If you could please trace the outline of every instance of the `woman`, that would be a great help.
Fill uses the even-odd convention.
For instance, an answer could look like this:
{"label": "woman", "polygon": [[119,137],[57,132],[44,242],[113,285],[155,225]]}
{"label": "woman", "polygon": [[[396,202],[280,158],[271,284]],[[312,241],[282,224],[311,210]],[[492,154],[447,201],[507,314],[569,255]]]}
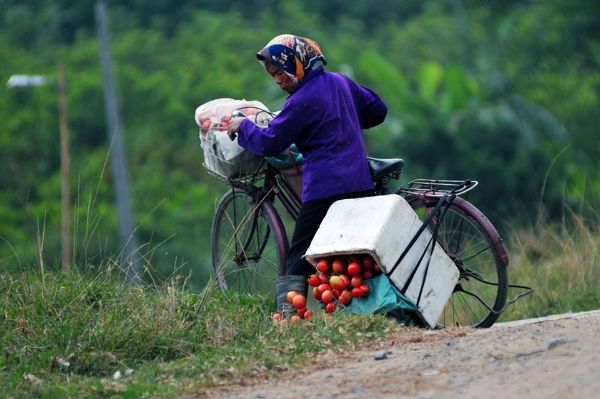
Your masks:
{"label": "woman", "polygon": [[361,130],[375,126],[383,122],[387,113],[387,107],[377,94],[339,73],[326,72],[321,64],[327,65],[319,45],[311,39],[285,34],[273,38],[256,56],[277,84],[289,95],[281,111],[266,128],[258,127],[246,118],[232,118],[229,131],[230,137],[234,138],[237,132],[239,145],[261,156],[273,156],[279,154],[294,142],[303,155],[303,201],[289,250],[286,276],[280,277],[277,282],[277,304],[280,310],[285,310],[287,293],[293,290],[307,295],[307,276],[315,270],[303,257],[328,209],[333,202],[340,199],[362,197],[372,195],[374,187],[367,160],[365,145]]}

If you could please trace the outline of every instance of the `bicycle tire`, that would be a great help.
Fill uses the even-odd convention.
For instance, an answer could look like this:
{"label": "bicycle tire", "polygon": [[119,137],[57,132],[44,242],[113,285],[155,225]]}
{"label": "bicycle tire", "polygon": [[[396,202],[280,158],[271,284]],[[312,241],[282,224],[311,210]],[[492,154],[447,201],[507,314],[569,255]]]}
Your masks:
{"label": "bicycle tire", "polygon": [[215,211],[211,230],[212,250],[212,262],[216,281],[222,291],[230,290],[243,294],[258,295],[268,298],[275,298],[275,285],[277,277],[285,274],[285,269],[287,260],[288,242],[282,222],[271,201],[265,200],[258,204],[249,193],[241,189],[236,189],[227,192],[221,199]]}
{"label": "bicycle tire", "polygon": [[[495,228],[485,215],[469,202],[457,196],[450,205],[438,227],[437,240],[456,265],[460,272],[459,280],[438,322],[438,326],[469,326],[483,328],[491,327],[501,314],[506,303],[508,287],[508,258],[501,239]],[[423,219],[430,213],[437,203],[438,197],[424,197],[408,196],[407,201],[419,216]],[[435,217],[432,223],[439,223]]]}

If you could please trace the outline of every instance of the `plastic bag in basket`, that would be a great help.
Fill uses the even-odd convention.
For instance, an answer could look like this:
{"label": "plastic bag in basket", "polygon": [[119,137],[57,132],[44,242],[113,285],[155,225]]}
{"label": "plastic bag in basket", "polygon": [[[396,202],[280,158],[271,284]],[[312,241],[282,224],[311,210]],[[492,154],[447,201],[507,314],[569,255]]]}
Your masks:
{"label": "plastic bag in basket", "polygon": [[198,107],[195,112],[195,120],[200,128],[200,135],[205,134],[210,130],[215,130],[226,131],[229,126],[229,122],[234,111],[241,111],[256,124],[260,126],[266,126],[272,118],[267,107],[259,101],[237,100],[229,98],[220,98],[208,102]]}

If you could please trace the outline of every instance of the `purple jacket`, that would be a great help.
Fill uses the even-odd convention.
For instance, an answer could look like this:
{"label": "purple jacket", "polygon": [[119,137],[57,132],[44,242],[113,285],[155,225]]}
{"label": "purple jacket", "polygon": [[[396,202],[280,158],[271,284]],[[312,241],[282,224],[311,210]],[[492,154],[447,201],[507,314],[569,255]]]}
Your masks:
{"label": "purple jacket", "polygon": [[374,189],[367,160],[365,145],[361,129],[370,128],[383,122],[387,113],[387,106],[374,92],[357,84],[343,74],[326,72],[322,66],[307,75],[294,93],[289,96],[280,112],[265,129],[257,126],[249,120],[242,121],[239,131],[238,143],[243,147],[261,156],[273,156],[279,154],[294,142],[303,155],[303,202],[340,194]]}

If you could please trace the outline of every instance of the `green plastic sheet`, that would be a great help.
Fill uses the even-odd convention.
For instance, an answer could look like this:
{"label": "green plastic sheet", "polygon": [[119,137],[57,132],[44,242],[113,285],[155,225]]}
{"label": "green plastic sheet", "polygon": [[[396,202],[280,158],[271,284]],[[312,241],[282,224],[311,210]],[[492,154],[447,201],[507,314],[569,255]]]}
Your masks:
{"label": "green plastic sheet", "polygon": [[382,314],[391,317],[404,324],[422,324],[419,319],[417,307],[392,284],[386,275],[382,274],[374,278],[364,281],[369,285],[370,291],[368,296],[361,298],[354,298],[350,304],[341,310],[343,312],[359,314]]}

